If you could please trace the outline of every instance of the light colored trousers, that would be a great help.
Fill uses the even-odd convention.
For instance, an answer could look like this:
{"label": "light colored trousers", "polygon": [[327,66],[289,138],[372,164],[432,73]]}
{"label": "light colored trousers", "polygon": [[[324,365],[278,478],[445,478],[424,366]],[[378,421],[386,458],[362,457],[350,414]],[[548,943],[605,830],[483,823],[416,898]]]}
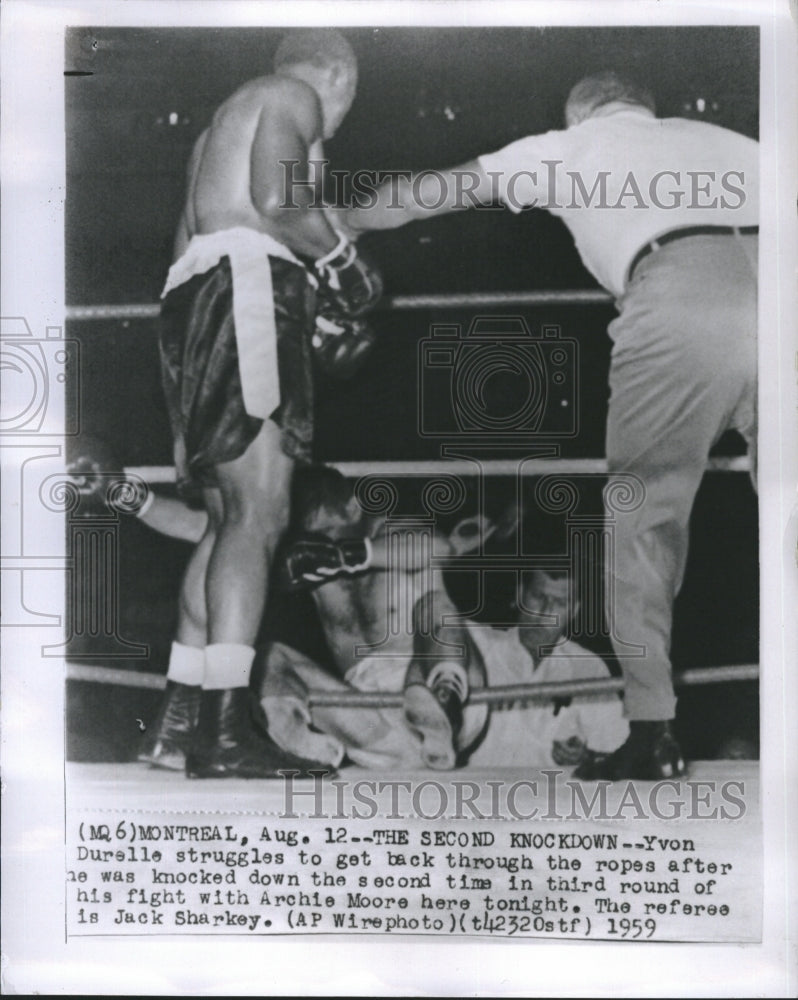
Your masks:
{"label": "light colored trousers", "polygon": [[[611,488],[613,473],[633,473],[643,483],[644,501],[635,511],[616,514],[614,551],[607,563],[607,611],[616,651],[620,657],[625,681],[625,713],[633,720],[666,720],[674,717],[675,705],[669,656],[673,603],[683,580],[688,548],[689,518],[711,447],[726,429],[737,428],[746,440],[754,469],[756,452],[757,235],[697,235],[672,242],[643,258],[618,306],[620,314],[607,331],[614,342],[610,372],[610,398],[607,429],[607,453]],[[627,657],[629,643],[644,646],[643,656]]]}

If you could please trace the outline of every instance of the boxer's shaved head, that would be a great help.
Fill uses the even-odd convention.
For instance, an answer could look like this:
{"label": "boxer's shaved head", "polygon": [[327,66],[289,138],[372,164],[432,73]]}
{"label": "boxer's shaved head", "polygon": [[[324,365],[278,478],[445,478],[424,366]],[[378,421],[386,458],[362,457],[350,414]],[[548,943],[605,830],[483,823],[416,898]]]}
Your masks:
{"label": "boxer's shaved head", "polygon": [[322,137],[327,140],[334,135],[350,108],[355,96],[358,75],[356,58],[348,41],[337,31],[330,29],[298,29],[288,33],[280,43],[274,59],[275,74],[303,80],[315,89],[320,99],[324,124]]}
{"label": "boxer's shaved head", "polygon": [[565,107],[565,117],[567,126],[573,126],[591,117],[601,108],[609,104],[619,102],[641,106],[655,114],[656,109],[654,99],[651,93],[635,81],[614,71],[606,71],[583,78],[573,87],[568,97]]}
{"label": "boxer's shaved head", "polygon": [[287,34],[280,43],[274,58],[274,67],[276,71],[289,66],[310,65],[319,68],[327,68],[333,66],[341,66],[351,73],[356,72],[357,66],[355,54],[347,40],[338,31],[331,29],[297,29]]}

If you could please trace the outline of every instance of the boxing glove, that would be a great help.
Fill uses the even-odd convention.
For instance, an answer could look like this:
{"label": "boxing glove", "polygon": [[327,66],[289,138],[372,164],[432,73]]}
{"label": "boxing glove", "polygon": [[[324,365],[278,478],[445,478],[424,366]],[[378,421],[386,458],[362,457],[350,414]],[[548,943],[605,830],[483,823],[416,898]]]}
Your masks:
{"label": "boxing glove", "polygon": [[356,538],[333,541],[319,532],[296,539],[288,548],[285,559],[285,579],[290,589],[302,588],[325,582],[343,576],[350,576],[367,570],[371,564],[372,555],[371,544],[368,538]]}
{"label": "boxing glove", "polygon": [[376,340],[376,333],[364,319],[350,318],[343,315],[328,300],[322,299],[317,312],[313,337],[314,354],[319,370],[336,379],[349,379],[361,368],[371,351]]}
{"label": "boxing glove", "polygon": [[315,261],[314,268],[322,298],[330,302],[342,317],[357,317],[374,308],[382,294],[383,286],[381,274],[376,266],[367,255],[342,235],[339,242],[329,253]]}

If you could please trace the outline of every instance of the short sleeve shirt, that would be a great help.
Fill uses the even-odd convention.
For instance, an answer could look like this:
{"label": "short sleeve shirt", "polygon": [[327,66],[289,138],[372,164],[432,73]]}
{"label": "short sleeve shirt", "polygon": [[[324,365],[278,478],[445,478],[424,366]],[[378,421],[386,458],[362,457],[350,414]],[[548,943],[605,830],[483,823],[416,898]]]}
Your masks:
{"label": "short sleeve shirt", "polygon": [[759,143],[738,133],[709,123],[678,118],[658,119],[646,110],[627,107],[590,119],[570,128],[524,138],[478,159],[500,201],[515,212],[538,206],[560,217],[569,229],[585,266],[607,290],[617,297],[623,293],[628,268],[638,250],[657,236],[674,229],[697,226],[751,227],[759,223]]}

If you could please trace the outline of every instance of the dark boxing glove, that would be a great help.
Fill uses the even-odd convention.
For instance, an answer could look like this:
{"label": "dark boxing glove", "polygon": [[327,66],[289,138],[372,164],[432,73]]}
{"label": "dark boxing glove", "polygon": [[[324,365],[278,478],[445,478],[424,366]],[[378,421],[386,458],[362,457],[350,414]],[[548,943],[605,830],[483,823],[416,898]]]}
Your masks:
{"label": "dark boxing glove", "polygon": [[321,534],[311,534],[298,539],[289,546],[285,559],[285,578],[290,590],[316,585],[344,575],[352,575],[367,570],[371,564],[372,554],[371,545],[368,538],[347,539],[335,542]]}
{"label": "dark boxing glove", "polygon": [[315,328],[312,341],[318,366],[326,374],[338,379],[349,379],[360,369],[370,353],[376,340],[376,334],[366,320],[342,316],[328,301],[324,300],[320,302],[315,322]]}
{"label": "dark boxing glove", "polygon": [[345,237],[341,236],[338,244],[329,253],[315,261],[314,269],[319,282],[321,296],[332,304],[340,316],[352,318],[359,316],[374,308],[382,293],[383,284],[380,272],[367,256]]}

